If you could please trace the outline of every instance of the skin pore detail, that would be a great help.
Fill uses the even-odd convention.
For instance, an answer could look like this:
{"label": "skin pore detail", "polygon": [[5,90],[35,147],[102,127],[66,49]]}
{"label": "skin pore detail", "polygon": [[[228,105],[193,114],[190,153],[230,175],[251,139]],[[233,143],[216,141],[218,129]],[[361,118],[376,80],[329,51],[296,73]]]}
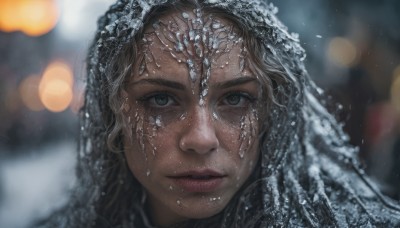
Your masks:
{"label": "skin pore detail", "polygon": [[122,95],[124,99],[123,109],[125,126],[123,130],[125,154],[129,167],[136,178],[144,187],[148,196],[148,203],[153,219],[157,225],[170,225],[183,220],[210,217],[224,209],[251,174],[259,158],[258,143],[259,123],[258,118],[260,94],[260,83],[245,64],[245,50],[242,39],[234,31],[234,26],[227,21],[210,15],[204,17],[199,10],[183,12],[174,12],[161,17],[146,30],[144,37],[139,46],[142,54],[135,66],[134,73],[127,83]]}

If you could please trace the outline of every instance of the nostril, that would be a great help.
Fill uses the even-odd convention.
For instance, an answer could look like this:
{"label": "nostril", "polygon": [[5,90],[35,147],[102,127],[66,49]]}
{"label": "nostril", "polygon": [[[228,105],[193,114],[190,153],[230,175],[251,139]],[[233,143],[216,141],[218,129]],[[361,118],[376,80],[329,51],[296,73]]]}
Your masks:
{"label": "nostril", "polygon": [[187,152],[194,153],[198,153],[202,154],[211,152],[216,151],[219,145],[219,143],[218,139],[215,134],[209,135],[199,134],[199,132],[193,131],[189,132],[181,137],[179,145],[181,150]]}

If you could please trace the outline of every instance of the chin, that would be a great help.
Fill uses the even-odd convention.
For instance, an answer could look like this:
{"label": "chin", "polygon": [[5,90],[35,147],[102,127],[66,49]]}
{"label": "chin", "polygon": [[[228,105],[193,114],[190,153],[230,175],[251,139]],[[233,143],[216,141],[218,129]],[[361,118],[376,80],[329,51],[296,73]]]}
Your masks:
{"label": "chin", "polygon": [[227,205],[229,201],[225,202],[221,202],[209,201],[210,197],[205,197],[204,201],[200,202],[189,202],[181,207],[178,208],[179,212],[183,218],[184,217],[185,217],[189,219],[203,219],[211,217],[223,211],[223,210]]}

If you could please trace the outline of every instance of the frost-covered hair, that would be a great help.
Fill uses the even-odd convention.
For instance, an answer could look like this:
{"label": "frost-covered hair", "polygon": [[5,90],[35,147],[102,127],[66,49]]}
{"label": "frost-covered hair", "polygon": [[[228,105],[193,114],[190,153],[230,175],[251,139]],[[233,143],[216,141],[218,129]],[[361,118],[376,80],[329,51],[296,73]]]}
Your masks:
{"label": "frost-covered hair", "polygon": [[271,4],[255,0],[119,0],[100,18],[94,42],[89,51],[87,82],[84,105],[80,113],[81,129],[77,170],[77,184],[68,205],[53,215],[44,226],[53,227],[144,227],[150,224],[145,206],[146,195],[140,183],[133,177],[124,158],[122,140],[122,111],[123,100],[121,93],[127,78],[132,75],[132,67],[138,57],[138,40],[142,35],[144,26],[154,17],[169,10],[198,8],[207,13],[215,13],[219,17],[226,18],[239,28],[249,54],[248,63],[251,70],[263,84],[263,92],[268,109],[262,116],[260,140],[260,156],[259,163],[252,175],[222,212],[210,218],[185,222],[176,226],[200,227],[341,227],[400,226],[400,207],[378,192],[360,167],[357,158],[357,150],[348,144],[348,138],[340,125],[321,103],[324,99],[324,93],[310,79],[304,65],[305,54],[299,43],[297,35],[288,33],[286,28],[275,16],[277,9]]}

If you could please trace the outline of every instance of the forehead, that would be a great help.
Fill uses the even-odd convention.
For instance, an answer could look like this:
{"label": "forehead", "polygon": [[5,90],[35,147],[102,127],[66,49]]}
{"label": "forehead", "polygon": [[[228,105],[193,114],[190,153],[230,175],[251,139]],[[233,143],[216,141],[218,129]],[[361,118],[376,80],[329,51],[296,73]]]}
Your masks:
{"label": "forehead", "polygon": [[[244,65],[246,53],[242,37],[238,35],[237,28],[233,23],[226,19],[210,14],[205,15],[198,9],[188,9],[180,12],[172,11],[160,16],[154,20],[145,27],[143,38],[139,44],[141,59],[138,63],[138,76],[155,76],[185,74],[189,76],[190,80],[194,83],[202,79],[217,79],[222,80],[229,75],[229,77],[237,77],[250,74]],[[213,77],[209,78],[212,72]]]}

